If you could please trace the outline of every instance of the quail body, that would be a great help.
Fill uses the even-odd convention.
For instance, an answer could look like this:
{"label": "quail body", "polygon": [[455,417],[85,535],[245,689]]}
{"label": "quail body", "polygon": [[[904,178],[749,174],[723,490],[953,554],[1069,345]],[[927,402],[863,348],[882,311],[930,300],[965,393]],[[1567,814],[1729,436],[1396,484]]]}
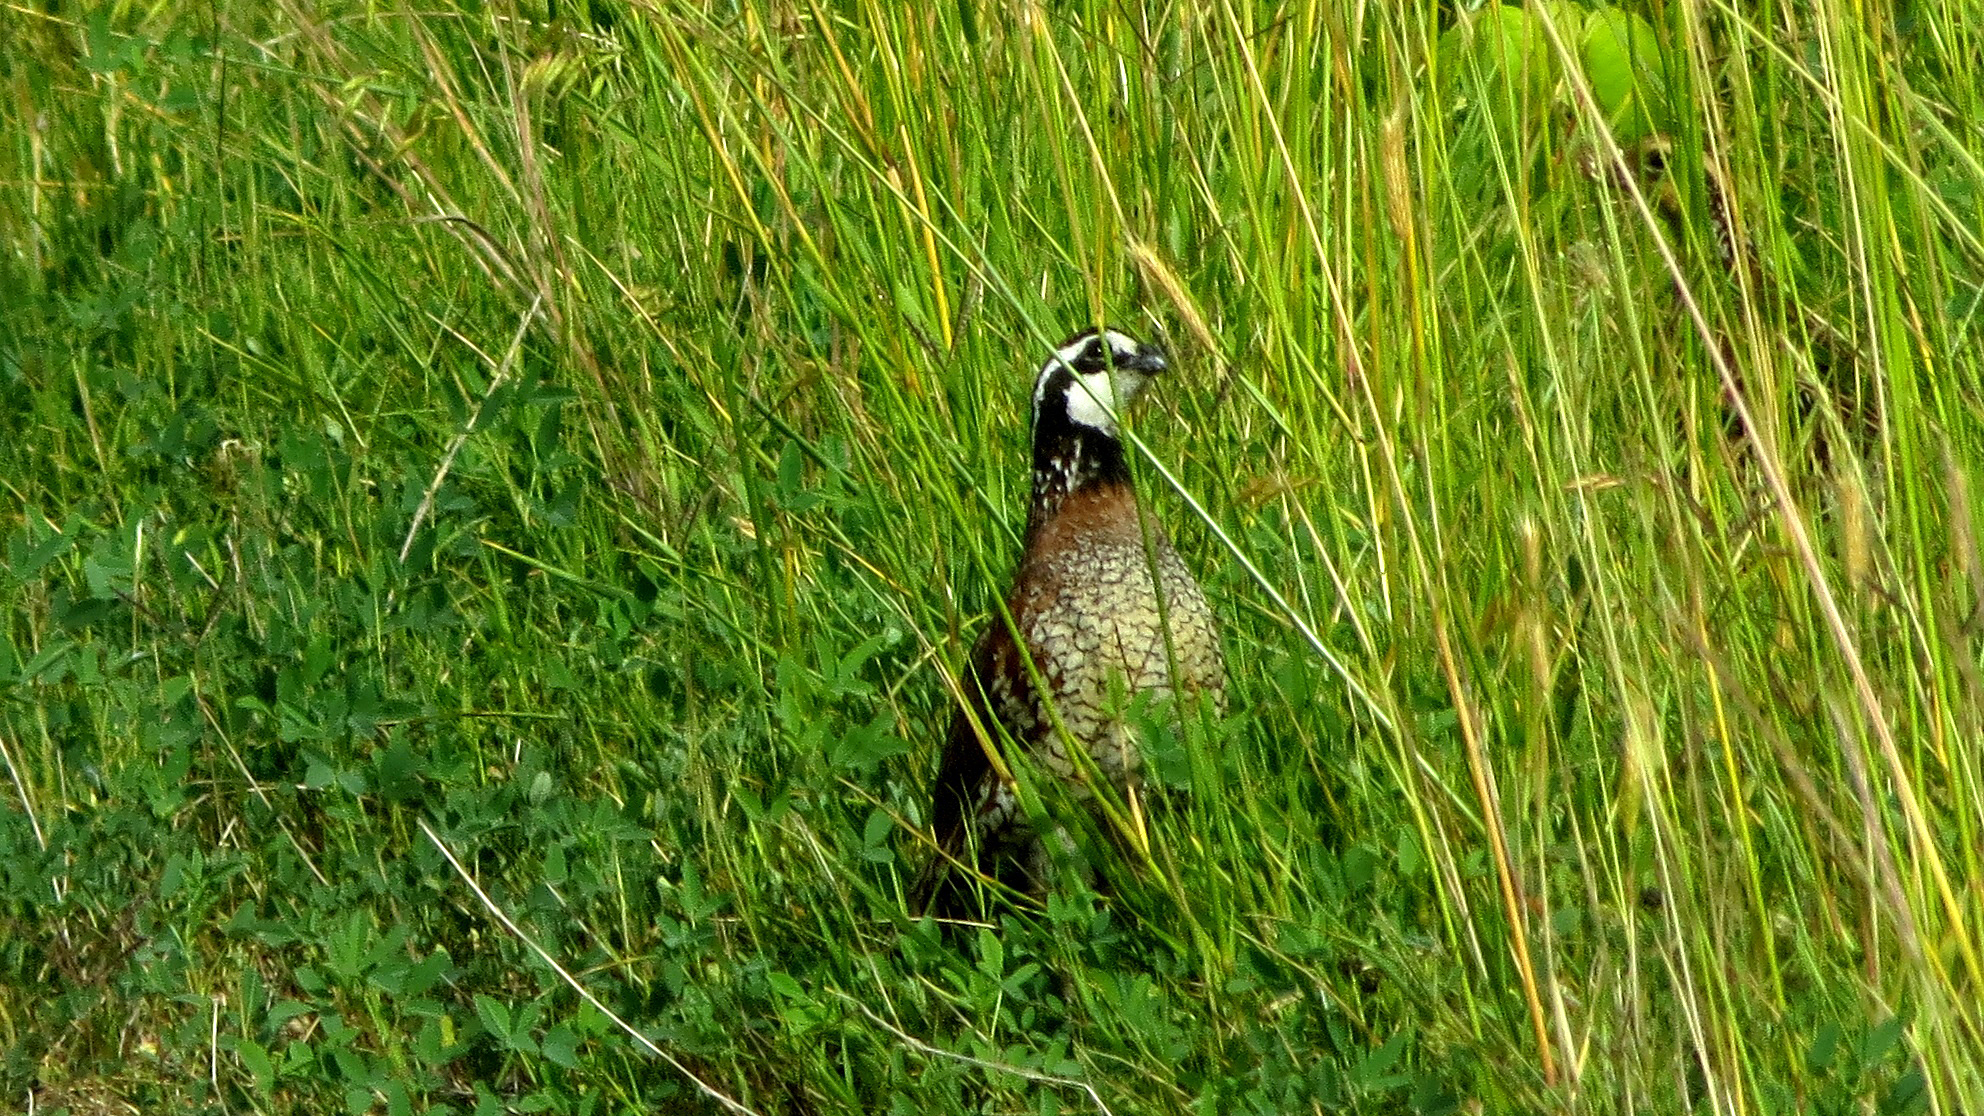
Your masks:
{"label": "quail body", "polygon": [[968,913],[973,890],[958,863],[1026,892],[1038,891],[1047,852],[1020,809],[1013,787],[992,760],[1009,748],[1025,749],[1039,771],[1084,789],[1091,772],[1109,781],[1120,797],[1134,792],[1141,758],[1123,712],[1137,695],[1201,694],[1223,708],[1224,674],[1215,622],[1200,587],[1164,532],[1138,505],[1119,435],[1118,416],[1152,376],[1167,370],[1163,353],[1114,330],[1087,330],[1061,344],[1037,374],[1033,402],[1031,499],[1022,555],[1005,607],[977,643],[961,683],[964,701],[951,722],[933,794],[932,819],[940,852],[916,890],[915,908],[950,918]]}

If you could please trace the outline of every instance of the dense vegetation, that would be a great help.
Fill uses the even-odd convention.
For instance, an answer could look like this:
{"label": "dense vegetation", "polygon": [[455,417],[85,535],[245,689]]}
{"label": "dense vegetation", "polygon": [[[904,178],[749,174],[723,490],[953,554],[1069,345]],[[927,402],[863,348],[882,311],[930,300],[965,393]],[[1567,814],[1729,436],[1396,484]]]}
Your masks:
{"label": "dense vegetation", "polygon": [[[0,1077],[0,1103],[46,1112],[1979,1112],[1984,1098],[1984,578],[1974,506],[1984,452],[1984,22],[1958,0],[1605,6],[986,4],[560,3],[60,5],[0,7]],[[1048,343],[1101,318],[1165,340],[1180,368],[1134,421],[1140,487],[1199,571],[1224,622],[1234,707],[1220,725],[1147,725],[1153,854],[982,929],[911,922],[904,910],[948,689],[1017,551],[1028,385]]]}

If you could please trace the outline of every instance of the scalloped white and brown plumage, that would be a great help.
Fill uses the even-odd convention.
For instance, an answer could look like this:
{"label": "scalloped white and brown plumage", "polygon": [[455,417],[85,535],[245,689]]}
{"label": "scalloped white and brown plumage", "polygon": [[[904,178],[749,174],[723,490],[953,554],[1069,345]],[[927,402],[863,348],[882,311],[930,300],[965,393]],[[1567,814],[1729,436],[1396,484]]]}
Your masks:
{"label": "scalloped white and brown plumage", "polygon": [[1045,852],[994,756],[1009,747],[1027,750],[1038,770],[1079,784],[1090,767],[1069,752],[1078,747],[1121,796],[1134,791],[1140,759],[1138,746],[1122,716],[1127,700],[1141,694],[1202,693],[1223,708],[1225,678],[1215,622],[1200,587],[1161,527],[1140,512],[1120,439],[1117,416],[1167,364],[1162,352],[1115,330],[1090,329],[1062,343],[1038,372],[1033,399],[1032,492],[1022,557],[1005,605],[1012,624],[997,613],[976,645],[961,683],[965,703],[951,722],[933,794],[932,819],[939,851],[912,896],[914,910],[954,918],[975,909],[966,865],[1025,892],[1039,890]]}

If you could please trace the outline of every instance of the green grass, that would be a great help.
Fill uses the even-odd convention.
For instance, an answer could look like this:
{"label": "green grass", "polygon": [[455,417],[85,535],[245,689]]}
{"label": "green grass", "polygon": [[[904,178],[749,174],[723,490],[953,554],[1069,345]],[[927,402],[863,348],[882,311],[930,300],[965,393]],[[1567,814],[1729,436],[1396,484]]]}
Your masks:
{"label": "green grass", "polygon": [[[1984,582],[1976,510],[1984,460],[1984,26],[1960,3],[1711,5],[1485,14],[1464,33],[1435,6],[995,6],[574,4],[258,7],[164,4],[0,7],[0,544],[0,1103],[52,1112],[1504,1112],[1984,1112]],[[1234,707],[1222,725],[1153,730],[1154,856],[985,930],[946,934],[903,913],[948,689],[1017,552],[1029,381],[1047,343],[1103,317],[1166,341],[1180,369],[1135,421],[1140,481],[1223,616]]]}

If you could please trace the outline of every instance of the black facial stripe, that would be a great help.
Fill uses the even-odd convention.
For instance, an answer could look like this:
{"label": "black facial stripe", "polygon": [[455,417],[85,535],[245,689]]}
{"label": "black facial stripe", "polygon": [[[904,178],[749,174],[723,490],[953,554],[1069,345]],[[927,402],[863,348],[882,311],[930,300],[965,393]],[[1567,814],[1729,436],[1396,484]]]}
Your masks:
{"label": "black facial stripe", "polygon": [[1076,371],[1086,374],[1100,371],[1118,362],[1113,347],[1109,342],[1105,333],[1093,328],[1089,328],[1072,335],[1055,348],[1057,352],[1064,352],[1079,343],[1080,347],[1075,356],[1065,363],[1072,365]]}
{"label": "black facial stripe", "polygon": [[1074,380],[1075,374],[1066,364],[1057,363],[1047,374],[1044,390],[1038,392],[1041,405],[1045,407],[1057,401],[1061,401],[1064,408],[1067,393],[1076,387]]}

